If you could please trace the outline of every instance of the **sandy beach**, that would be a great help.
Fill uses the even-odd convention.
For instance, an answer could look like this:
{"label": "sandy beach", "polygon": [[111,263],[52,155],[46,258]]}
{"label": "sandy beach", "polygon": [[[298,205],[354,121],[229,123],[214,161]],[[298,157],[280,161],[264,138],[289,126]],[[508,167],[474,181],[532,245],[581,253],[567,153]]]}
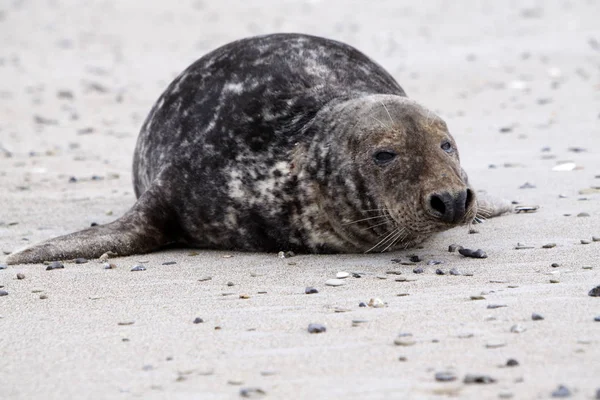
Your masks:
{"label": "sandy beach", "polygon": [[[600,3],[596,1],[500,2],[391,1],[359,2],[304,0],[241,2],[81,1],[9,1],[0,6],[0,212],[0,265],[10,252],[45,239],[114,220],[135,204],[131,173],[133,151],[140,126],[156,99],[174,77],[204,53],[237,38],[273,32],[301,32],[337,39],[353,45],[386,67],[410,96],[443,116],[458,144],[463,165],[476,189],[540,209],[535,213],[507,215],[475,226],[476,234],[464,226],[437,235],[419,248],[400,252],[360,255],[299,255],[287,258],[264,254],[176,249],[110,260],[117,268],[107,269],[96,259],[84,264],[65,263],[65,269],[48,271],[45,265],[12,265],[0,270],[0,324],[0,399],[225,399],[238,398],[293,399],[493,399],[600,398],[600,298],[587,295],[600,281]],[[488,259],[469,259],[447,249],[452,244],[487,251]],[[340,271],[352,274],[338,288],[324,285]],[[323,324],[328,331],[316,335],[307,332],[309,323]],[[384,307],[358,307],[372,299]],[[466,375],[476,375],[482,383],[465,381]],[[305,287],[316,287],[318,294],[305,294]],[[140,263],[146,271],[131,272]]]}

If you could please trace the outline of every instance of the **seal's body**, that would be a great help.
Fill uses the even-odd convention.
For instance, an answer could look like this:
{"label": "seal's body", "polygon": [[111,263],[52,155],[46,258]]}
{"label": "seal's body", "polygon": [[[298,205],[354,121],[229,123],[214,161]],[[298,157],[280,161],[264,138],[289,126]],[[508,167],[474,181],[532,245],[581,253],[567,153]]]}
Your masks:
{"label": "seal's body", "polygon": [[[14,263],[98,256],[109,250],[124,255],[151,251],[172,242],[196,247],[255,251],[344,252],[384,251],[411,246],[440,231],[472,221],[478,204],[460,165],[455,143],[441,118],[406,97],[405,92],[383,68],[352,47],[332,40],[299,34],[278,34],[245,39],[225,45],[196,61],[169,85],[152,109],[141,130],[134,157],[134,188],[139,199],[132,209],[116,222],[53,239],[10,256],[7,262]],[[506,211],[486,206],[488,216]]]}

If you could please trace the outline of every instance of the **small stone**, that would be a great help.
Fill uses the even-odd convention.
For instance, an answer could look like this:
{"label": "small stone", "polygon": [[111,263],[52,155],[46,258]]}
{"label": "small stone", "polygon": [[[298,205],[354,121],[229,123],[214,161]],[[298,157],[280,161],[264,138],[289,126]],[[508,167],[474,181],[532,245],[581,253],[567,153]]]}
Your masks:
{"label": "small stone", "polygon": [[235,284],[232,282],[230,281],[225,284],[229,287],[233,287]]}
{"label": "small stone", "polygon": [[600,236],[593,236],[592,239],[593,242],[600,242]]}
{"label": "small stone", "polygon": [[549,282],[554,284],[556,283],[560,283],[560,280],[556,279],[550,279]]}
{"label": "small stone", "polygon": [[0,290],[0,296],[7,296],[9,293],[8,292],[4,290]]}
{"label": "small stone", "polygon": [[168,262],[164,262],[160,265],[168,266],[166,265],[172,265],[176,264],[176,261],[166,261]]}
{"label": "small stone", "polygon": [[377,308],[381,308],[385,307],[385,304],[381,299],[377,298],[371,298],[368,304],[369,307]]}
{"label": "small stone", "polygon": [[305,294],[314,294],[319,293],[317,289],[313,287],[306,287],[305,290]]}
{"label": "small stone", "polygon": [[394,343],[395,345],[400,346],[412,346],[416,344],[416,341],[401,334],[397,337],[395,338]]}
{"label": "small stone", "polygon": [[582,266],[582,269],[589,270],[593,269],[593,267],[591,266]]}
{"label": "small stone", "polygon": [[489,309],[495,309],[505,307],[507,307],[507,305],[503,304],[490,304],[486,307]]}
{"label": "small stone", "polygon": [[506,365],[508,367],[514,367],[519,366],[519,362],[515,359],[511,359],[513,358],[507,360]]}
{"label": "small stone", "polygon": [[600,284],[589,291],[588,295],[592,297],[600,297]]}
{"label": "small stone", "polygon": [[43,300],[43,299],[47,299],[49,297],[45,294],[42,294],[38,297]]}
{"label": "small stone", "polygon": [[112,269],[116,268],[116,265],[112,263],[108,263],[106,262],[104,263],[103,264],[103,268],[106,269]]}
{"label": "small stone", "polygon": [[203,323],[205,321],[202,318],[198,317],[196,317],[193,321],[194,325],[195,324]]}
{"label": "small stone", "polygon": [[240,294],[239,297],[241,299],[249,299],[250,297],[249,295],[245,294]]}
{"label": "small stone", "polygon": [[462,275],[460,271],[456,268],[452,268],[449,272],[451,276],[452,275],[457,276]]}
{"label": "small stone", "polygon": [[251,387],[247,388],[244,388],[240,389],[240,396],[246,398],[254,398],[261,397],[267,394],[266,393],[266,392],[259,388],[255,387]]}
{"label": "small stone", "polygon": [[488,384],[495,383],[496,381],[497,380],[487,375],[486,375],[467,374],[465,377],[463,382],[466,384]]}
{"label": "small stone", "polygon": [[596,390],[595,398],[596,400],[600,400],[600,388]]}
{"label": "small stone", "polygon": [[352,320],[352,326],[355,327],[361,325],[362,325],[368,322],[367,320],[361,319],[354,319],[356,320]]}
{"label": "small stone", "polygon": [[463,249],[463,246],[462,246],[455,244],[451,244],[448,249],[449,252],[455,252],[459,250]]}
{"label": "small stone", "polygon": [[485,297],[481,295],[473,295],[469,297],[471,298],[469,299],[474,300],[485,300]]}
{"label": "small stone", "polygon": [[134,266],[131,270],[132,272],[141,271],[146,271],[146,268],[144,266],[140,265],[138,265]]}
{"label": "small stone", "polygon": [[511,392],[507,391],[502,391],[498,393],[498,397],[502,399],[510,399],[515,395]]}
{"label": "small stone", "polygon": [[22,280],[25,279],[25,275],[22,273],[18,273],[17,272],[16,277],[18,280]]}
{"label": "small stone", "polygon": [[516,324],[517,325],[513,325],[510,329],[510,332],[515,333],[521,333],[526,331],[526,328],[520,325]]}
{"label": "small stone", "polygon": [[118,322],[118,325],[121,326],[129,326],[134,324],[134,321],[125,321],[123,322]]}
{"label": "small stone", "polygon": [[552,263],[551,266],[552,268],[556,268],[560,267],[560,264],[556,263]]}
{"label": "small stone", "polygon": [[567,387],[563,385],[559,385],[559,387],[550,394],[554,398],[566,398],[571,396],[571,392]]}
{"label": "small stone", "polygon": [[405,362],[407,361],[407,357],[405,356],[399,356],[398,359],[398,361]]}
{"label": "small stone", "polygon": [[441,382],[447,382],[454,381],[458,378],[457,377],[453,372],[445,371],[443,372],[439,372],[435,373],[435,380]]}
{"label": "small stone", "polygon": [[313,334],[316,333],[321,333],[326,332],[326,328],[324,325],[315,323],[310,323],[307,329],[309,333]]}
{"label": "small stone", "polygon": [[75,262],[75,264],[83,264],[88,262],[89,261],[85,258],[78,258],[74,260]]}
{"label": "small stone", "polygon": [[458,252],[462,255],[466,257],[475,258],[486,258],[488,257],[486,253],[482,250],[478,249],[474,251],[470,249],[462,248],[464,249],[459,249]]}
{"label": "small stone", "polygon": [[487,342],[485,346],[486,348],[493,349],[502,347],[506,346],[506,343],[504,342]]}
{"label": "small stone", "polygon": [[359,302],[359,307],[367,307],[367,304],[364,302]]}
{"label": "small stone", "polygon": [[336,278],[339,279],[344,279],[349,277],[350,275],[350,273],[343,271],[336,273]]}
{"label": "small stone", "polygon": [[343,280],[339,279],[330,279],[325,282],[325,283],[327,286],[331,286],[335,287],[345,285],[345,283]]}
{"label": "small stone", "polygon": [[385,272],[387,273],[385,274],[392,275],[402,275],[402,272],[400,271],[390,270]]}
{"label": "small stone", "polygon": [[409,257],[409,260],[414,263],[420,262],[421,260],[421,258],[417,255],[413,255]]}
{"label": "small stone", "polygon": [[413,269],[413,273],[418,274],[420,274],[424,272],[424,269],[421,267],[417,267]]}
{"label": "small stone", "polygon": [[435,275],[445,275],[445,272],[441,269],[437,268],[439,269],[436,269],[435,273],[437,274]]}
{"label": "small stone", "polygon": [[577,217],[589,217],[590,215],[589,213],[585,212],[581,212],[577,214]]}
{"label": "small stone", "polygon": [[540,314],[533,312],[535,313],[532,313],[531,319],[535,321],[542,320],[544,320],[544,317]]}
{"label": "small stone", "polygon": [[9,267],[5,264],[0,264],[0,270],[8,269],[6,268]]}
{"label": "small stone", "polygon": [[537,187],[535,185],[528,182],[525,183],[518,188],[521,189],[533,189]]}
{"label": "small stone", "polygon": [[199,282],[203,282],[208,281],[212,279],[212,277],[208,276],[204,276],[206,277],[202,277],[198,279]]}
{"label": "small stone", "polygon": [[542,248],[547,249],[553,248],[556,247],[556,243],[549,243],[544,245],[543,244]]}
{"label": "small stone", "polygon": [[64,265],[61,263],[57,261],[53,261],[46,267],[46,271],[47,270],[64,269]]}

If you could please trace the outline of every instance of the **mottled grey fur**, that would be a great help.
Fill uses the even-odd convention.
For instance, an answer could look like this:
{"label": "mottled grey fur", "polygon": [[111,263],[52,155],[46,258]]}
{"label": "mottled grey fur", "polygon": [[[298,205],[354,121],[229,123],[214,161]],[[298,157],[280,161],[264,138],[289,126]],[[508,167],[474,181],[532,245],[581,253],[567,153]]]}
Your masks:
{"label": "mottled grey fur", "polygon": [[[458,152],[443,120],[405,96],[405,92],[381,66],[350,46],[327,39],[297,34],[277,34],[250,38],[230,43],[200,58],[173,81],[155,104],[140,131],[133,162],[135,193],[140,199],[126,215],[110,224],[53,239],[9,256],[9,264],[81,257],[97,257],[108,250],[124,255],[146,252],[174,243],[195,247],[254,251],[345,252],[385,251],[414,245],[436,232],[473,220],[477,208],[474,200],[469,203],[463,219],[449,223],[441,221],[427,201],[433,192],[472,193],[458,160]],[[388,166],[375,165],[372,152],[381,148],[394,150],[399,156]],[[439,149],[443,140],[451,144],[449,152]],[[496,214],[494,207],[487,207],[490,215]]]}

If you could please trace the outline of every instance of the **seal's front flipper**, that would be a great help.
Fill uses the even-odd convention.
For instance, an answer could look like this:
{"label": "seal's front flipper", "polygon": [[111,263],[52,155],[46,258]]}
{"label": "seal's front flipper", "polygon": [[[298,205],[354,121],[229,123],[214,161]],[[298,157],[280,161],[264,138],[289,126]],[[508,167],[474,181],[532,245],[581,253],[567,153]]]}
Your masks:
{"label": "seal's front flipper", "polygon": [[504,214],[513,212],[515,211],[515,207],[510,201],[490,196],[484,193],[477,193],[477,212],[475,220],[482,219],[487,219],[499,216]]}
{"label": "seal's front flipper", "polygon": [[136,203],[124,216],[109,224],[94,227],[70,234],[51,239],[41,243],[11,254],[6,260],[7,264],[41,263],[45,261],[64,260],[79,258],[96,258],[109,251],[113,252],[121,256],[144,253],[157,249],[175,241],[177,226],[177,219],[160,192],[160,188],[156,184],[143,194]]}

